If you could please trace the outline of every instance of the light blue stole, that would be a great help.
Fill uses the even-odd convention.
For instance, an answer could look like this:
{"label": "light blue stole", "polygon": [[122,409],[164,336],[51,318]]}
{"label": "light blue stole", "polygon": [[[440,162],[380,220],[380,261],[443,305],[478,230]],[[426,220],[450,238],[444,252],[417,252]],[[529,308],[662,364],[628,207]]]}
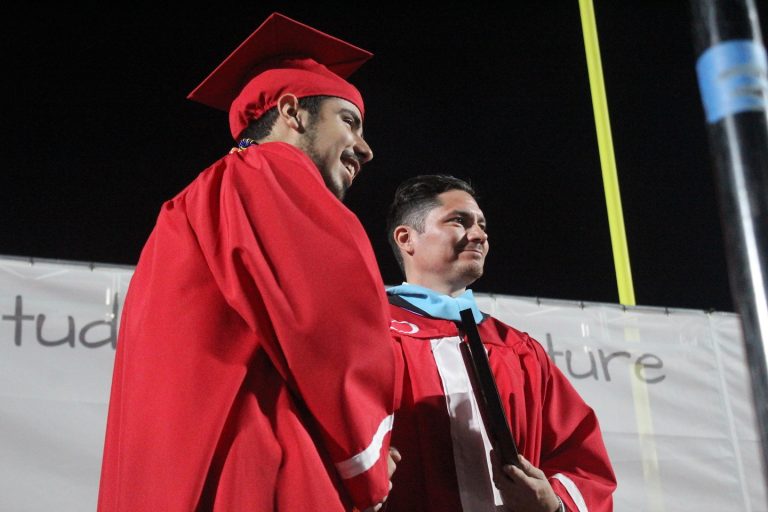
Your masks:
{"label": "light blue stole", "polygon": [[398,296],[409,303],[426,312],[432,317],[457,321],[461,321],[460,311],[468,308],[472,309],[475,322],[479,324],[484,318],[477,305],[471,290],[467,289],[462,295],[455,297],[439,293],[425,287],[404,283],[402,285],[390,287],[386,289],[387,294]]}

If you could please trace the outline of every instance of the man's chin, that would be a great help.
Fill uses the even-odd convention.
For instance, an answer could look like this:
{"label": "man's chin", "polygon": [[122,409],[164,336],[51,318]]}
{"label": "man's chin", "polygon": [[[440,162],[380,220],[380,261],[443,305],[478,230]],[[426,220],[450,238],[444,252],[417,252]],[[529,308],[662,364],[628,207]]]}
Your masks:
{"label": "man's chin", "polygon": [[335,187],[331,188],[331,192],[341,201],[343,201],[345,197],[348,187],[343,185],[338,185],[338,183]]}
{"label": "man's chin", "polygon": [[342,183],[338,183],[332,179],[328,178],[327,180],[325,176],[323,176],[324,182],[326,186],[332,194],[336,196],[340,201],[343,201],[347,190],[349,187]]}
{"label": "man's chin", "polygon": [[462,269],[461,276],[466,283],[465,287],[470,285],[480,278],[483,274],[483,269],[482,265],[467,265]]}

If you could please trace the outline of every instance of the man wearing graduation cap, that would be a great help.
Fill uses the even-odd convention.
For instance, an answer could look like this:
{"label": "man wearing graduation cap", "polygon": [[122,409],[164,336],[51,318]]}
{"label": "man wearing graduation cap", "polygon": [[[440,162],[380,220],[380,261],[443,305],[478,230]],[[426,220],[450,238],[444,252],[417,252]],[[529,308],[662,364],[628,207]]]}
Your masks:
{"label": "man wearing graduation cap", "polygon": [[133,275],[122,313],[113,377],[99,495],[99,511],[341,511],[379,507],[389,491],[394,460],[388,451],[395,392],[395,371],[385,294],[372,249],[359,220],[338,200],[372,154],[362,132],[364,106],[359,91],[344,79],[372,54],[278,14],[273,14],[188,97],[228,112],[231,130],[239,148],[213,164],[175,197],[164,204]]}
{"label": "man wearing graduation cap", "polygon": [[[401,367],[405,369],[401,400],[395,418],[392,440],[404,457],[393,477],[393,488],[386,505],[388,512],[495,512],[503,510],[518,512],[610,512],[616,481],[594,411],[586,404],[536,340],[489,315],[481,313],[468,286],[482,276],[489,247],[486,220],[475,199],[475,191],[469,183],[447,175],[423,175],[406,180],[397,189],[388,217],[389,241],[408,282],[387,289],[391,305],[391,329]],[[485,351],[494,383],[477,394],[481,373],[466,361],[485,358]],[[510,430],[513,447],[504,466],[496,452],[504,453],[501,432]],[[499,394],[501,414],[494,416],[481,398]],[[464,350],[471,332],[467,324],[476,324],[478,352]],[[494,420],[501,417],[501,428]],[[472,313],[461,317],[462,310]]]}

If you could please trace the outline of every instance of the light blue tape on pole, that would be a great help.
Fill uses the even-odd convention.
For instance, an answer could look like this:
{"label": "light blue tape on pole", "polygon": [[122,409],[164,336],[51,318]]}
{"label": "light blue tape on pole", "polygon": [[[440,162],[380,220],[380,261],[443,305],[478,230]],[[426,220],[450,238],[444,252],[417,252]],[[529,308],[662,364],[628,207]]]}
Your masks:
{"label": "light blue tape on pole", "polygon": [[706,50],[698,59],[696,67],[702,100],[708,123],[715,123],[726,116],[748,111],[768,111],[768,60],[765,47],[752,40],[730,40],[715,45]]}

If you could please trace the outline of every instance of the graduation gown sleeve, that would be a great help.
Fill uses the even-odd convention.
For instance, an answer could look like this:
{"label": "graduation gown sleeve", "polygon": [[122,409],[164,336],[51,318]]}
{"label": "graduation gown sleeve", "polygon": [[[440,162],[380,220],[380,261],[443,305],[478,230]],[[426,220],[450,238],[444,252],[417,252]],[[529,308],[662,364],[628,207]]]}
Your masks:
{"label": "graduation gown sleeve", "polygon": [[[535,390],[538,399],[533,400],[524,393],[508,391],[510,397],[510,413],[514,407],[515,429],[524,436],[523,455],[546,474],[554,491],[558,494],[569,511],[609,512],[613,510],[613,493],[616,487],[616,479],[603,440],[598,420],[594,411],[581,397],[570,382],[549,357],[542,346],[526,334],[515,330],[501,324],[500,331],[505,332],[509,345],[517,344],[515,366],[519,360],[522,371],[529,375],[530,390]],[[502,371],[496,371],[497,376],[503,375]],[[526,404],[526,411],[520,405]]]}

